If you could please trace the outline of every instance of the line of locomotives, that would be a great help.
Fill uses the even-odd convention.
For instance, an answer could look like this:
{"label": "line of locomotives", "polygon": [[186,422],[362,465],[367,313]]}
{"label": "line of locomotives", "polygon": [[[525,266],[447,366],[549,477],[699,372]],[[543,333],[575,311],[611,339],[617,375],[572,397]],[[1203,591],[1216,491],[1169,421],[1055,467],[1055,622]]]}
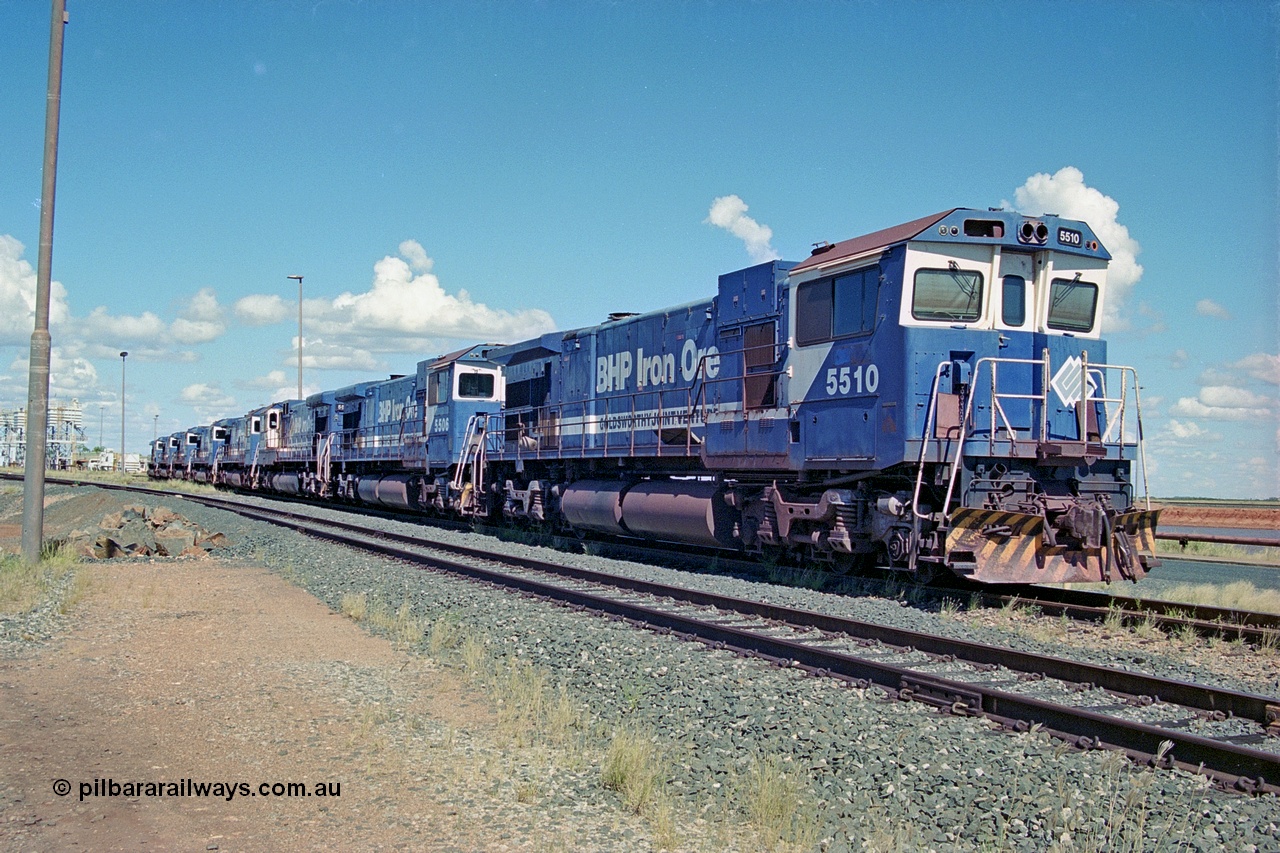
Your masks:
{"label": "line of locomotives", "polygon": [[772,261],[722,275],[713,297],[645,314],[615,314],[603,323],[508,345],[477,345],[418,363],[415,372],[288,400],[159,439],[152,446],[150,474],[255,490],[591,533],[729,548],[770,558],[825,564],[835,571],[880,565],[926,578],[943,571],[982,583],[1137,581],[1153,566],[1156,513],[1135,503],[1142,452],[1138,381],[1133,368],[1108,364],[1100,330],[1109,255],[1087,224],[1050,215],[1031,218],[1007,211],[954,209],[843,242],[818,244],[804,262]]}

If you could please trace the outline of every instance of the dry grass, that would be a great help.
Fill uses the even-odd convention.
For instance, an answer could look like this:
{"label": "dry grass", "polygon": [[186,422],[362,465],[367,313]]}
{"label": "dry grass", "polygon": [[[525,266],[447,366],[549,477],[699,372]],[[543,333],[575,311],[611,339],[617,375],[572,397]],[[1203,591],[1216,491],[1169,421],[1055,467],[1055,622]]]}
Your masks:
{"label": "dry grass", "polygon": [[346,616],[357,622],[365,620],[368,608],[368,598],[366,593],[345,593],[342,598],[340,604],[341,612]]}
{"label": "dry grass", "polygon": [[[1246,546],[1232,544],[1199,542],[1189,541],[1185,548],[1174,540],[1157,540],[1156,554],[1176,558],[1204,558],[1252,564],[1280,565],[1280,547]],[[1241,531],[1241,536],[1248,536],[1250,531]]]}
{"label": "dry grass", "polygon": [[652,738],[647,732],[633,728],[624,728],[615,732],[606,753],[602,769],[603,786],[620,794],[625,808],[637,814],[651,812],[666,799],[664,783],[667,774],[665,760]]}
{"label": "dry grass", "polygon": [[28,565],[20,556],[9,555],[0,560],[0,612],[13,614],[28,613],[51,602],[60,613],[66,614],[82,599],[87,590],[87,576],[78,571],[80,564],[71,551],[56,545],[46,546],[44,555],[37,565]]}
{"label": "dry grass", "polygon": [[413,646],[421,642],[426,632],[425,621],[415,616],[410,602],[405,599],[394,612],[381,598],[370,598],[367,593],[345,593],[341,599],[340,608],[342,613],[357,622],[363,623],[388,635],[393,642],[401,646]]}
{"label": "dry grass", "polygon": [[760,834],[762,840],[771,848],[782,846],[797,849],[812,849],[817,841],[817,823],[801,796],[802,786],[798,771],[777,755],[754,759],[746,774],[737,781],[737,794],[749,818]]}
{"label": "dry grass", "polygon": [[1258,589],[1249,581],[1237,581],[1226,584],[1183,584],[1158,592],[1161,599],[1190,604],[1205,605],[1234,609],[1275,613],[1280,614],[1280,590]]}

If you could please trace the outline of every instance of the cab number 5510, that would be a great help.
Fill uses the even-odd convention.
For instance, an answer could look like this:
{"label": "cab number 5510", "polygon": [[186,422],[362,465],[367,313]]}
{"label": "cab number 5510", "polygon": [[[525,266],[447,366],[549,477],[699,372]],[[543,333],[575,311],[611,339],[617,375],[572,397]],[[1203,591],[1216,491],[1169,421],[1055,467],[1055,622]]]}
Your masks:
{"label": "cab number 5510", "polygon": [[826,392],[830,395],[847,395],[851,393],[873,393],[877,390],[879,382],[879,372],[876,364],[870,364],[853,367],[828,368],[826,376]]}

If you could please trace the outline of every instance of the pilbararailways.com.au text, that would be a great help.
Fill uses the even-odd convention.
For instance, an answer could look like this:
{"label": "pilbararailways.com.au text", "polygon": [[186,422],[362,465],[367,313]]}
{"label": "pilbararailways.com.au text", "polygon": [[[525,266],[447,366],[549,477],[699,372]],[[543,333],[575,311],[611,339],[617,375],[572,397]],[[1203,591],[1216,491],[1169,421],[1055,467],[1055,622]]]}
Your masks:
{"label": "pilbararailways.com.au text", "polygon": [[[78,782],[79,801],[92,797],[197,797],[220,798],[229,802],[238,797],[341,797],[341,783],[332,781],[311,783],[299,782],[263,782],[257,785],[247,782],[227,781],[203,782],[188,778],[176,781],[142,781],[132,780],[121,782],[110,778]],[[61,797],[71,793],[71,783],[64,779],[54,780],[53,791]]]}

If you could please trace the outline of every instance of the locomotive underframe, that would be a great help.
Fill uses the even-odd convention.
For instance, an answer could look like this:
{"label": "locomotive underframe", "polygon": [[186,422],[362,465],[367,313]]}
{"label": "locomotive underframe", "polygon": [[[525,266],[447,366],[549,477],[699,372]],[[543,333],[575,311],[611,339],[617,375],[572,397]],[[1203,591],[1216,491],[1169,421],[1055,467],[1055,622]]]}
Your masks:
{"label": "locomotive underframe", "polygon": [[1158,513],[1134,509],[1128,460],[1055,459],[1048,465],[1026,459],[966,457],[957,477],[958,493],[950,512],[941,511],[951,476],[950,465],[927,462],[918,479],[924,485],[913,510],[912,484],[918,478],[910,465],[876,472],[815,471],[772,477],[766,472],[723,472],[710,476],[696,458],[560,460],[486,464],[477,484],[468,472],[459,479],[455,465],[443,470],[392,468],[375,461],[337,463],[328,472],[292,459],[251,467],[225,462],[215,471],[176,471],[177,476],[231,486],[419,512],[477,517],[568,532],[591,532],[732,549],[769,559],[820,564],[836,572],[875,567],[928,577],[943,570],[984,583],[1003,583],[1138,580],[1154,565],[1154,529]]}

